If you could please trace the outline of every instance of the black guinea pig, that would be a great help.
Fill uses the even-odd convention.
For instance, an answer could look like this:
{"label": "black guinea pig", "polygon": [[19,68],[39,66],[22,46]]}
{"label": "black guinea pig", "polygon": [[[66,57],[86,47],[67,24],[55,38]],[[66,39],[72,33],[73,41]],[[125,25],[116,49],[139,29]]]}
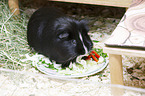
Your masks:
{"label": "black guinea pig", "polygon": [[85,20],[76,20],[69,17],[65,15],[54,7],[43,7],[34,12],[30,19],[28,23],[27,30],[27,38],[29,46],[31,47],[37,52],[47,57],[52,61],[52,60],[57,61],[55,62],[63,65],[61,65],[63,68],[69,66],[70,62],[75,62],[77,56],[82,55],[88,52],[92,49],[93,45],[93,44],[88,34],[89,29]]}

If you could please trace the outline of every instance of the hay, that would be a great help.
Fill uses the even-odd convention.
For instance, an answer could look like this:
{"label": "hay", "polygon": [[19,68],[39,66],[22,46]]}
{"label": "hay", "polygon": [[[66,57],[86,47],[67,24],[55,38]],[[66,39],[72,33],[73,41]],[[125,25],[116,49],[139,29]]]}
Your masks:
{"label": "hay", "polygon": [[0,67],[5,68],[13,69],[16,70],[16,69],[18,70],[22,69],[21,70],[27,65],[27,62],[21,62],[21,58],[22,60],[25,56],[25,54],[30,52],[28,48],[27,42],[26,39],[26,34],[27,24],[28,20],[26,14],[22,13],[21,16],[16,16],[12,15],[15,13],[10,13],[8,6],[6,3],[7,2],[3,0],[1,1],[0,2],[0,34]]}

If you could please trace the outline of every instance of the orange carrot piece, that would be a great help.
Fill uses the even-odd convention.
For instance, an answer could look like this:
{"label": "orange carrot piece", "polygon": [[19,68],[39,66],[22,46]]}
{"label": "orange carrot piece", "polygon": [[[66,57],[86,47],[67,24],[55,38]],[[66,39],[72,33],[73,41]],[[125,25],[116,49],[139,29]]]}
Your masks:
{"label": "orange carrot piece", "polygon": [[98,60],[91,52],[90,54],[94,61],[98,62]]}
{"label": "orange carrot piece", "polygon": [[97,58],[100,58],[100,56],[97,52],[93,50],[91,53],[94,53]]}
{"label": "orange carrot piece", "polygon": [[91,59],[91,55],[88,55],[86,59],[84,60],[90,60]]}

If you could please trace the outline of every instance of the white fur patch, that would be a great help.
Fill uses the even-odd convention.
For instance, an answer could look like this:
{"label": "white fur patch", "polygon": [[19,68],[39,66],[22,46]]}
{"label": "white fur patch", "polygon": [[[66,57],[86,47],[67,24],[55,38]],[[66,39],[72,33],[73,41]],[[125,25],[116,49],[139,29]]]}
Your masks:
{"label": "white fur patch", "polygon": [[82,41],[83,46],[85,50],[85,54],[89,53],[88,52],[87,48],[84,43],[83,40],[81,33],[79,33],[80,40]]}

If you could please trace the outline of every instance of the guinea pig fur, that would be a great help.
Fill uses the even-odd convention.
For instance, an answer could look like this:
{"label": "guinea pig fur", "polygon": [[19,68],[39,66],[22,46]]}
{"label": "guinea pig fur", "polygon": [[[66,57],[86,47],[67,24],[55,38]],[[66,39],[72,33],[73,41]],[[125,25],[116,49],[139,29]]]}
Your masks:
{"label": "guinea pig fur", "polygon": [[77,56],[82,55],[88,52],[92,49],[93,45],[93,44],[88,34],[89,29],[85,20],[76,20],[69,17],[65,15],[54,7],[43,7],[34,12],[30,19],[28,23],[27,30],[27,38],[29,46],[31,47],[37,52],[47,57],[52,61],[56,61],[56,63],[61,64],[63,65],[61,65],[63,68],[69,66],[70,62],[75,62],[77,57]]}

